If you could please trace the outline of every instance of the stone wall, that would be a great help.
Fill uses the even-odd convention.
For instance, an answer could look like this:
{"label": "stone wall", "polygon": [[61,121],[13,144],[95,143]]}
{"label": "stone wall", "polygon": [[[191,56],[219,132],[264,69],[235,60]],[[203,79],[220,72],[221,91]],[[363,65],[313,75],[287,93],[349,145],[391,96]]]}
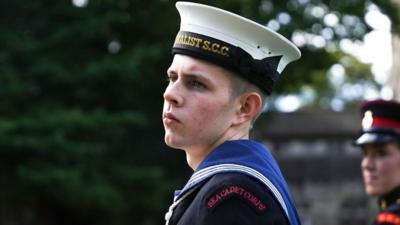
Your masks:
{"label": "stone wall", "polygon": [[369,224],[376,213],[376,200],[368,197],[364,192],[360,167],[361,153],[358,147],[352,144],[359,131],[359,116],[356,111],[342,112],[319,111],[267,114],[259,121],[253,132],[253,138],[263,142],[274,154],[288,183],[299,212],[303,225],[352,225]]}

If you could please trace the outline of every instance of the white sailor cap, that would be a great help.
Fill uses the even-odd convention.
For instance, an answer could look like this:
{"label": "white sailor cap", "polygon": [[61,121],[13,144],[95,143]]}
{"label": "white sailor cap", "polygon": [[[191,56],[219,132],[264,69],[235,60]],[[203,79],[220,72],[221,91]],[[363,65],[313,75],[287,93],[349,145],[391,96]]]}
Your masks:
{"label": "white sailor cap", "polygon": [[174,54],[184,54],[214,63],[237,73],[241,76],[257,86],[267,94],[271,93],[274,84],[285,67],[289,63],[300,58],[301,54],[298,48],[286,38],[264,26],[243,17],[221,9],[205,5],[188,2],[177,2],[176,6],[179,12],[181,19],[180,29],[176,37],[172,52]]}

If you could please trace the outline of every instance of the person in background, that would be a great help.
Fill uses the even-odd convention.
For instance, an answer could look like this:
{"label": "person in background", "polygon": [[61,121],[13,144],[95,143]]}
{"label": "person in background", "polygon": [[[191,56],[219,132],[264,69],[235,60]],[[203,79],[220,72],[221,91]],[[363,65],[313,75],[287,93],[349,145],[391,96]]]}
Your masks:
{"label": "person in background", "polygon": [[168,85],[164,93],[164,103],[162,116],[165,132],[164,143],[173,148],[185,151],[188,165],[195,171],[183,189],[175,192],[174,201],[165,217],[167,225],[206,225],[283,224],[300,225],[297,212],[286,183],[276,162],[267,148],[263,145],[249,139],[249,132],[254,122],[261,112],[266,101],[266,96],[271,94],[273,86],[283,70],[288,63],[300,58],[300,51],[289,41],[281,35],[259,24],[227,11],[206,5],[179,1],[176,5],[181,18],[181,24],[172,49],[173,59],[167,71]]}
{"label": "person in background", "polygon": [[373,224],[392,225],[400,225],[400,103],[394,101],[376,100],[364,102],[361,107],[362,121],[362,132],[355,142],[361,148],[363,155],[361,164],[362,174],[364,179],[365,191],[369,196],[378,197],[378,202],[380,211],[374,220]]}

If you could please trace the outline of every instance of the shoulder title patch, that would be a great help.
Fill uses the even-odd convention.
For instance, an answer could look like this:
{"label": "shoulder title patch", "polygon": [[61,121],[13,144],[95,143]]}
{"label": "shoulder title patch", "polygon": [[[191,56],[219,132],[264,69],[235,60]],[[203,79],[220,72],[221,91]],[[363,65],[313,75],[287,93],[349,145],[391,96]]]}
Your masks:
{"label": "shoulder title patch", "polygon": [[266,205],[256,196],[255,195],[244,188],[239,186],[233,185],[220,189],[207,200],[207,206],[210,210],[211,209],[215,207],[220,203],[226,199],[233,197],[237,197],[243,200],[248,203],[256,209],[260,213],[264,212],[266,209]]}

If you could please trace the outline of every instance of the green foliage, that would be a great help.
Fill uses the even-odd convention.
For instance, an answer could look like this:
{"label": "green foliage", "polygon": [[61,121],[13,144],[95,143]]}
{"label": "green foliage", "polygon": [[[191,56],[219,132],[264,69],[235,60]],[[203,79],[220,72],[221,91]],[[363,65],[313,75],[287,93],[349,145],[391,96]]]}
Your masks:
{"label": "green foliage", "polygon": [[[118,0],[89,1],[81,7],[74,6],[71,1],[28,0],[0,1],[0,194],[0,224],[158,224],[163,223],[163,216],[170,202],[172,190],[181,186],[189,173],[181,154],[167,151],[162,139],[161,111],[164,74],[170,62],[170,51],[179,23],[179,17],[171,1],[140,1]],[[346,32],[341,35],[335,34],[328,42],[336,46],[343,37],[358,41],[369,28],[362,19],[366,5],[365,1],[312,1],[302,4],[297,1],[209,0],[200,2],[221,7],[253,19],[263,24],[275,19],[283,12],[291,15],[290,23],[281,25],[279,32],[290,38],[294,31],[317,35],[326,27],[321,19],[306,13],[312,6],[319,6],[336,14],[342,24],[344,16],[354,16],[356,23],[345,26]],[[370,68],[345,54],[338,48],[332,52],[306,44],[301,47],[303,58],[289,66],[277,86],[277,94],[301,92],[305,87],[314,89],[318,96],[315,101],[334,97],[337,91],[328,81],[327,71],[333,64],[342,64],[346,70],[346,82],[371,82]],[[391,5],[382,2],[384,10],[397,19]],[[362,32],[352,32],[357,25]]]}
{"label": "green foliage", "polygon": [[[148,124],[143,115],[132,112],[125,112],[111,113],[101,110],[90,112],[84,112],[78,109],[66,110],[56,110],[42,109],[17,118],[12,120],[4,118],[0,120],[0,157],[2,161],[1,169],[8,172],[1,175],[7,185],[2,186],[2,192],[7,193],[6,198],[22,205],[26,204],[25,199],[33,198],[39,209],[55,207],[59,210],[72,213],[78,223],[89,220],[91,223],[104,224],[117,214],[121,216],[128,216],[133,210],[142,208],[144,215],[154,212],[158,213],[160,200],[165,190],[159,187],[160,183],[166,182],[161,168],[154,166],[143,167],[139,163],[135,164],[133,157],[140,157],[136,149],[140,150],[140,146],[135,146],[135,140],[131,139],[129,135],[137,135]],[[89,218],[84,218],[99,213],[105,216],[102,223],[97,217]],[[81,216],[81,210],[90,214]],[[136,219],[140,219],[141,215],[136,213]],[[40,222],[39,218],[31,222],[36,223]],[[57,211],[53,211],[52,215],[57,215]],[[59,223],[55,218],[53,223]],[[147,197],[141,193],[148,193]],[[43,198],[48,201],[43,203]]]}
{"label": "green foliage", "polygon": [[[86,8],[76,8],[69,2],[34,1],[1,2],[0,73],[0,165],[1,172],[0,223],[37,224],[159,224],[162,220],[164,211],[168,204],[172,183],[167,180],[166,173],[159,163],[162,159],[154,159],[154,154],[159,154],[163,147],[160,116],[162,101],[163,74],[168,64],[169,47],[175,31],[171,30],[169,35],[162,28],[150,31],[145,23],[150,22],[149,15],[161,12],[169,4],[150,3],[144,6],[140,2],[118,1],[91,2]],[[135,15],[138,7],[143,8],[142,15]]]}

